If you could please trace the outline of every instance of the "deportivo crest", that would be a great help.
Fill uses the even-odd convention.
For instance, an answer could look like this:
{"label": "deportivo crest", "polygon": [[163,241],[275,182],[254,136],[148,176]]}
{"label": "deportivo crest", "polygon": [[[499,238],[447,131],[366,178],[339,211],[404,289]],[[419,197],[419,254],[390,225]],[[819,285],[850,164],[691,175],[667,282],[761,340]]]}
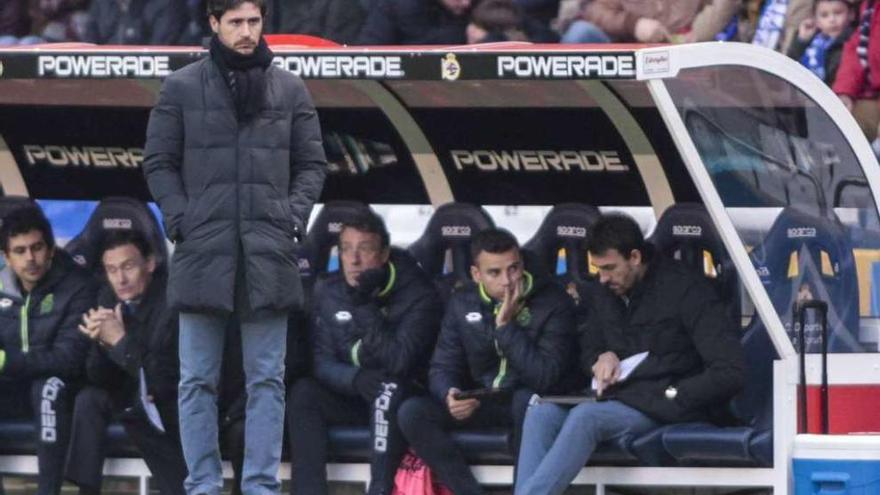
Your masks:
{"label": "deportivo crest", "polygon": [[470,312],[465,315],[466,321],[470,323],[477,323],[481,321],[482,321],[482,317],[481,313],[477,312]]}
{"label": "deportivo crest", "polygon": [[4,310],[8,309],[13,305],[13,301],[9,298],[4,298],[0,299],[0,309]]}
{"label": "deportivo crest", "polygon": [[526,326],[530,323],[531,319],[531,315],[530,311],[528,307],[524,307],[517,313],[516,320],[519,325]]}
{"label": "deportivo crest", "polygon": [[42,301],[40,307],[40,314],[42,315],[51,312],[54,306],[54,295],[50,292]]}
{"label": "deportivo crest", "polygon": [[347,322],[351,320],[352,316],[350,312],[346,311],[337,311],[339,312],[335,313],[335,317],[338,322]]}
{"label": "deportivo crest", "polygon": [[457,59],[455,54],[450,53],[441,61],[442,77],[443,80],[453,81],[458,79],[461,73],[461,66]]}

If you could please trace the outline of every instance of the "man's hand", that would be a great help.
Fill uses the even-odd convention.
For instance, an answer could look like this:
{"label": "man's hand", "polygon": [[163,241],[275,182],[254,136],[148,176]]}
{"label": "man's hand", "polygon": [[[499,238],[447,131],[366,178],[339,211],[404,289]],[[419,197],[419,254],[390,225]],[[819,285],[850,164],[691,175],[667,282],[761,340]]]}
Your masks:
{"label": "man's hand", "polygon": [[447,394],[446,399],[448,409],[452,417],[458,421],[463,421],[470,417],[480,405],[480,400],[473,398],[472,399],[456,400],[453,396],[461,390],[454,388],[450,388]]}
{"label": "man's hand", "polygon": [[849,112],[852,112],[854,103],[851,97],[847,95],[841,94],[837,95],[841,101]]}
{"label": "man's hand", "polygon": [[655,43],[669,41],[670,35],[666,27],[659,20],[642,17],[636,23],[634,31],[634,36],[636,40],[645,43]]}
{"label": "man's hand", "polygon": [[374,299],[382,289],[387,282],[389,274],[389,269],[387,263],[379,267],[366,270],[359,274],[357,278],[357,285],[351,288],[353,299],[356,304],[364,304]]}
{"label": "man's hand", "polygon": [[602,354],[597,358],[596,362],[592,367],[593,375],[597,382],[597,395],[601,397],[606,387],[616,383],[620,375],[620,360],[614,352],[609,351]]}
{"label": "man's hand", "polygon": [[522,309],[523,303],[521,300],[522,285],[522,281],[520,280],[511,284],[505,291],[501,306],[495,320],[496,328],[505,325],[515,318],[518,312]]}
{"label": "man's hand", "polygon": [[121,302],[113,310],[101,307],[89,310],[89,312],[83,315],[83,324],[79,325],[79,330],[90,338],[110,347],[115,346],[126,335],[121,309]]}

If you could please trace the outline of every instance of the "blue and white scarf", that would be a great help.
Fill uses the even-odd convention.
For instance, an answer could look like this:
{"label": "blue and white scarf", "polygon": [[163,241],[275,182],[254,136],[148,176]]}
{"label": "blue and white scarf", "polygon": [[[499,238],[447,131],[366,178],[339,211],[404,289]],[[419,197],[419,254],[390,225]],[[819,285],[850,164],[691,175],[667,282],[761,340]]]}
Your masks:
{"label": "blue and white scarf", "polygon": [[779,47],[783,32],[788,4],[788,0],[766,0],[761,14],[759,18],[755,34],[751,43],[776,50]]}
{"label": "blue and white scarf", "polygon": [[835,39],[826,35],[818,32],[811,41],[800,60],[801,63],[818,77],[824,81],[826,80],[826,73],[825,66],[826,54],[829,47],[834,43]]}

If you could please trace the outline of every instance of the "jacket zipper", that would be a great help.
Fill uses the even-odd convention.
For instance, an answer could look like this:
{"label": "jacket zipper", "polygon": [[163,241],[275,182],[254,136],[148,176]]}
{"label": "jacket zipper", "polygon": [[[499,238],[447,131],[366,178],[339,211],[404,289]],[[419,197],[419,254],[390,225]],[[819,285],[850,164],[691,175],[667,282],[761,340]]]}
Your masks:
{"label": "jacket zipper", "polygon": [[21,308],[20,313],[20,325],[21,347],[22,353],[27,353],[29,350],[29,333],[28,322],[29,304],[32,296],[29,293],[24,304]]}
{"label": "jacket zipper", "polygon": [[499,370],[497,375],[492,383],[492,388],[499,388],[506,374],[507,368],[507,360],[499,348],[497,340],[494,341],[497,354],[501,358],[499,364]]}

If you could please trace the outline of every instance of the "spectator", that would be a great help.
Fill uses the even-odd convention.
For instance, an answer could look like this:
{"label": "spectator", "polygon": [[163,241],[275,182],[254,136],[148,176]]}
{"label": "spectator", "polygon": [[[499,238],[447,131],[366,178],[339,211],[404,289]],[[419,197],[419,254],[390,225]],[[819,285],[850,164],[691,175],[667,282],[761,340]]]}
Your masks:
{"label": "spectator", "polygon": [[470,22],[466,29],[467,41],[470,44],[486,42],[509,41],[528,41],[548,43],[558,42],[558,38],[550,29],[539,22],[524,16],[520,7],[512,0],[484,0],[473,9]]}
{"label": "spectator", "polygon": [[845,43],[833,88],[844,104],[853,114],[869,141],[874,142],[875,150],[878,149],[878,123],[880,123],[880,107],[878,107],[878,95],[880,95],[880,17],[877,13],[877,3],[873,0],[868,0],[862,3],[857,28]]}
{"label": "spectator", "polygon": [[0,46],[7,45],[18,44],[20,38],[25,37],[30,31],[30,20],[27,14],[27,0],[6,0],[0,3]]}
{"label": "spectator", "polygon": [[[429,373],[430,396],[408,399],[400,409],[400,427],[411,447],[428,465],[440,481],[458,495],[482,494],[482,490],[449,433],[451,429],[463,427],[511,427],[513,431],[512,452],[518,449],[522,422],[528,402],[534,391],[544,393],[558,388],[569,365],[574,334],[572,301],[564,290],[547,279],[534,278],[526,269],[522,254],[515,238],[507,230],[489,229],[476,234],[471,241],[473,283],[456,291],[447,306]],[[459,392],[473,389],[489,389],[496,393],[483,398],[459,398]]]}
{"label": "spectator", "polygon": [[[98,306],[84,315],[80,330],[94,341],[87,360],[88,385],[77,394],[66,473],[68,479],[80,487],[80,495],[100,494],[105,452],[106,429],[113,416],[121,417],[123,426],[143,457],[163,495],[184,494],[183,483],[186,476],[186,468],[181,451],[177,409],[177,386],[179,379],[179,364],[177,350],[177,316],[166,306],[165,275],[158,271],[149,241],[138,231],[115,231],[107,234],[101,248],[101,258],[107,282],[99,291]],[[140,401],[140,393],[146,393],[159,413],[160,426],[153,424]],[[146,390],[141,389],[141,377],[146,385]]]}
{"label": "spectator", "polygon": [[338,239],[342,272],[334,274],[316,289],[314,323],[314,378],[299,379],[291,388],[288,427],[292,455],[291,474],[291,493],[295,495],[326,495],[327,427],[336,424],[369,424],[372,443],[370,495],[390,494],[394,486],[394,477],[405,449],[396,421],[398,406],[424,374],[441,316],[439,298],[432,283],[408,253],[390,249],[388,233],[380,217],[370,211],[344,223]]}
{"label": "spectator", "polygon": [[804,20],[799,27],[798,34],[788,51],[788,56],[799,61],[827,84],[832,86],[839,65],[844,43],[849,37],[852,31],[851,24],[853,17],[850,5],[847,0],[817,0],[814,6],[814,16]]}
{"label": "spectator", "polygon": [[739,0],[672,0],[665,2],[647,2],[640,0],[592,0],[583,5],[582,18],[600,29],[616,42],[638,42],[649,43],[672,42],[695,42],[712,40],[735,13],[739,4]]}
{"label": "spectator", "polygon": [[185,5],[183,0],[92,0],[89,12],[89,22],[86,34],[86,41],[99,44],[128,45],[172,45],[178,42],[186,26]]}
{"label": "spectator", "polygon": [[752,13],[745,20],[737,23],[738,39],[742,41],[751,43],[782,52],[787,53],[797,36],[801,23],[812,16],[812,0],[747,0],[746,9]]}
{"label": "spectator", "polygon": [[366,18],[366,11],[362,6],[360,0],[301,0],[296,2],[286,2],[281,4],[279,32],[289,34],[304,34],[316,36],[331,40],[341,44],[353,44],[357,39]]}
{"label": "spectator", "polygon": [[369,11],[364,25],[359,35],[357,45],[386,45],[409,44],[421,45],[440,44],[463,44],[467,41],[465,33],[473,0],[375,0],[375,4]]}
{"label": "spectator", "polygon": [[611,41],[607,34],[606,34],[594,24],[583,19],[581,14],[589,0],[563,0],[560,4],[559,16],[556,20],[555,29],[562,34],[561,43],[571,44],[578,43],[607,43]]}
{"label": "spectator", "polygon": [[[735,322],[728,318],[723,303],[706,280],[677,262],[653,256],[635,221],[624,215],[611,215],[599,220],[591,229],[589,250],[593,264],[598,268],[600,282],[607,287],[604,298],[592,302],[594,311],[582,336],[581,357],[582,371],[596,380],[599,402],[586,401],[570,409],[551,403],[538,403],[529,407],[526,417],[516,483],[516,495],[560,495],[586,463],[598,443],[626,434],[639,434],[665,423],[703,421],[716,417],[714,411],[726,408],[728,400],[743,386],[745,365]],[[620,382],[620,359],[647,351],[647,356],[625,381]]]}
{"label": "spectator", "polygon": [[89,343],[77,330],[80,317],[94,304],[94,292],[89,274],[85,272],[62,250],[57,250],[50,224],[37,205],[14,210],[5,217],[0,228],[0,240],[7,265],[0,272],[0,397],[0,419],[31,417],[35,424],[39,478],[37,493],[41,495],[58,495],[61,487],[73,407],[74,387],[81,375]]}
{"label": "spectator", "polygon": [[560,0],[513,0],[521,8],[523,13],[526,18],[536,21],[545,28],[549,28],[550,23],[558,14],[560,7]]}

